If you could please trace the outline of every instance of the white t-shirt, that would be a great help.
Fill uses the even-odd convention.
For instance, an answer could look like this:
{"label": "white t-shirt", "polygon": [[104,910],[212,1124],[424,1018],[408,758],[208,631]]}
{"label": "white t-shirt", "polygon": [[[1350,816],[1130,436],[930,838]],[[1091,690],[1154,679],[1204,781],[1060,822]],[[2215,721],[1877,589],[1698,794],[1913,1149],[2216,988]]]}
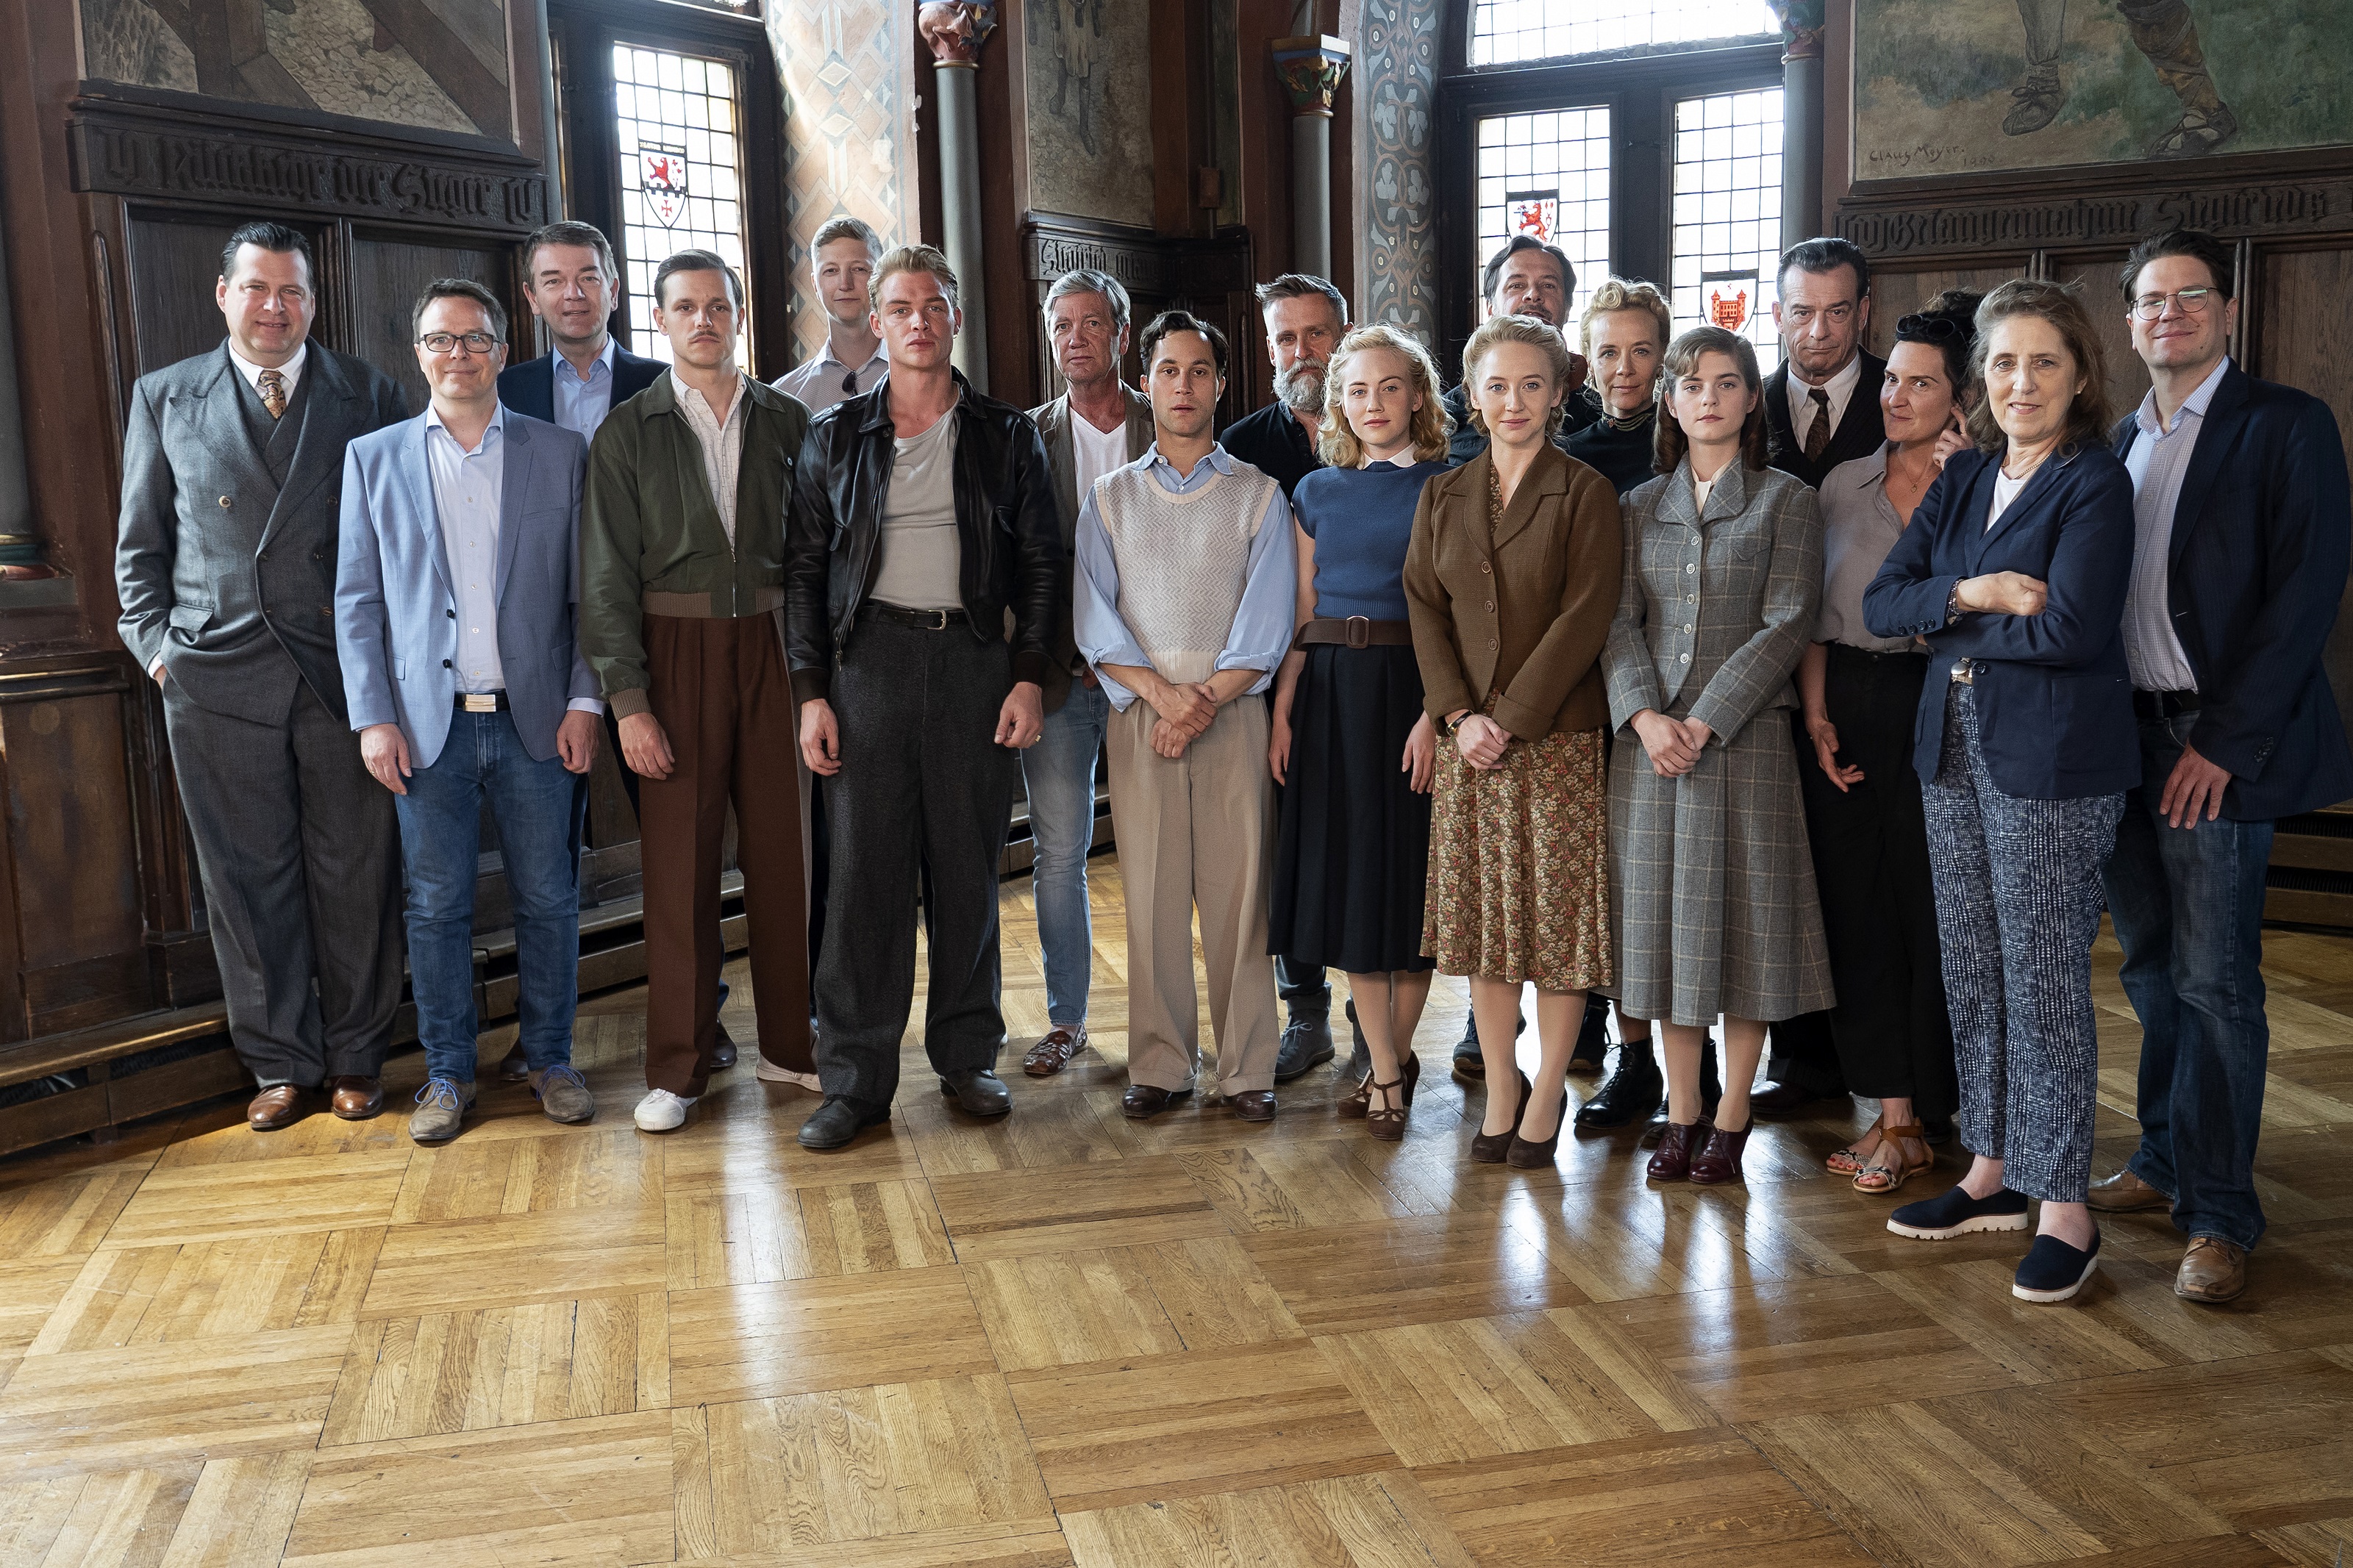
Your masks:
{"label": "white t-shirt", "polygon": [[1998,468],[1993,488],[1993,496],[1985,528],[1989,532],[2031,478],[2034,470],[2017,479],[2012,479]]}
{"label": "white t-shirt", "polygon": [[1124,417],[1109,431],[1099,431],[1088,418],[1072,409],[1071,417],[1076,473],[1076,496],[1082,504],[1099,478],[1128,463],[1126,425]]}

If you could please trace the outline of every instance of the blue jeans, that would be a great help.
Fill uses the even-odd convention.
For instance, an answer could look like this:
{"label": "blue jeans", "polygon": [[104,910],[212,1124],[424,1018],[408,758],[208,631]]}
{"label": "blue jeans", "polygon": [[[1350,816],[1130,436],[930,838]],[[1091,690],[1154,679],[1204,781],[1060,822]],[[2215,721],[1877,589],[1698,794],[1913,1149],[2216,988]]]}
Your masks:
{"label": "blue jeans", "polygon": [[406,884],[406,925],[412,988],[428,1075],[470,1084],[476,1076],[478,1019],[474,984],[472,927],[482,805],[487,800],[496,826],[513,914],[519,975],[520,1044],[533,1071],[569,1062],[577,992],[579,857],[586,799],[586,776],[570,773],[556,758],[535,762],[526,752],[508,713],[456,713],[445,746],[431,766],[415,770],[396,805]]}
{"label": "blue jeans", "polygon": [[1065,703],[1045,718],[1040,740],[1021,755],[1034,848],[1033,891],[1047,985],[1049,1019],[1054,1026],[1076,1028],[1086,1017],[1092,966],[1091,918],[1086,864],[1092,836],[1097,762],[1104,739],[1110,708],[1103,688],[1074,681]]}
{"label": "blue jeans", "polygon": [[2265,871],[2274,830],[2271,821],[2197,820],[2190,827],[2172,828],[2158,812],[2166,781],[2182,752],[2195,714],[2140,726],[2143,784],[2132,792],[2104,879],[2110,912],[2125,955],[2120,979],[2144,1028],[2137,1096],[2142,1139],[2129,1166],[2144,1182],[2174,1198],[2173,1220],[2188,1235],[2211,1235],[2251,1248],[2266,1226],[2251,1173],[2263,1110],[2268,1049],[2265,990],[2260,969]]}

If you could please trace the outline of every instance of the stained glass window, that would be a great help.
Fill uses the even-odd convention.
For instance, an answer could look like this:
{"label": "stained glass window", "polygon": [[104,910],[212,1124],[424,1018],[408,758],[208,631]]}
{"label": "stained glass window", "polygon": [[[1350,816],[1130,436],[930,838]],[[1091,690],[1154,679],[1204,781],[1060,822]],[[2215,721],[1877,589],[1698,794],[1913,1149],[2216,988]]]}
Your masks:
{"label": "stained glass window", "polygon": [[1470,40],[1470,62],[1475,66],[1644,49],[1777,34],[1779,27],[1765,0],[1475,0]]}
{"label": "stained glass window", "polygon": [[[623,218],[624,284],[636,353],[670,360],[670,346],[654,327],[658,313],[652,295],[652,280],[663,258],[680,250],[698,247],[714,251],[744,276],[745,244],[738,82],[729,61],[620,43],[613,50]],[[739,347],[739,363],[750,363],[753,357],[748,339]]]}
{"label": "stained glass window", "polygon": [[1570,320],[1609,269],[1610,110],[1605,104],[1482,118],[1477,127],[1476,251],[1471,276],[1476,288],[1489,258],[1514,233],[1529,233],[1558,245],[1571,258],[1577,275]]}
{"label": "stained glass window", "polygon": [[1736,328],[1756,342],[1761,367],[1768,373],[1778,363],[1780,344],[1770,314],[1776,289],[1774,268],[1780,247],[1783,93],[1777,88],[1684,99],[1673,105],[1672,300],[1676,330],[1711,322]]}

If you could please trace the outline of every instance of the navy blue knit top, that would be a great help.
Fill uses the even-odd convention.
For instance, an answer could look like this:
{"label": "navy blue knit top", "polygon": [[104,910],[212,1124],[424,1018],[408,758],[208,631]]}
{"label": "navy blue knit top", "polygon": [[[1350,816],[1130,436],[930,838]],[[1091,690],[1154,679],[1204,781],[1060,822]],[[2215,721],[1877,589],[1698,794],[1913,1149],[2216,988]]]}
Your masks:
{"label": "navy blue knit top", "polygon": [[1314,614],[1319,617],[1365,616],[1376,620],[1404,621],[1409,616],[1401,575],[1416,511],[1427,480],[1449,470],[1443,460],[1406,465],[1377,461],[1364,468],[1320,468],[1301,479],[1293,494],[1293,507],[1300,527],[1315,542]]}

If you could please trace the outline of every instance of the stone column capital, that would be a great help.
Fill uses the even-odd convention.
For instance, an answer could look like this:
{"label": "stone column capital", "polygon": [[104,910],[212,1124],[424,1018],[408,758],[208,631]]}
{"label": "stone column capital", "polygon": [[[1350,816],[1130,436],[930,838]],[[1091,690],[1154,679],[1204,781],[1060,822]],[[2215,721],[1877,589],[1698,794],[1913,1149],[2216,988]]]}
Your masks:
{"label": "stone column capital", "polygon": [[1783,29],[1785,43],[1784,63],[1796,59],[1820,58],[1822,55],[1826,5],[1823,0],[1767,0]]}
{"label": "stone column capital", "polygon": [[1309,36],[1272,40],[1271,47],[1276,72],[1289,93],[1294,116],[1331,117],[1335,94],[1348,69],[1352,55],[1346,41],[1329,36]]}
{"label": "stone column capital", "polygon": [[923,0],[917,11],[917,31],[932,50],[935,67],[976,68],[983,47],[999,24],[998,0]]}

